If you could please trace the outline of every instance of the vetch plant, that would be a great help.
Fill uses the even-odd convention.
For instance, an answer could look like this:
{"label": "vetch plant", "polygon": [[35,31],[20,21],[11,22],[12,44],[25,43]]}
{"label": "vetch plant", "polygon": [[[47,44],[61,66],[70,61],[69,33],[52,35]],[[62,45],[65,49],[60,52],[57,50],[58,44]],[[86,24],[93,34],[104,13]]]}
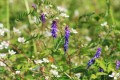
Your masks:
{"label": "vetch plant", "polygon": [[69,40],[70,32],[68,25],[67,27],[66,25],[65,30],[65,37],[64,48],[65,54],[67,52]]}
{"label": "vetch plant", "polygon": [[116,61],[116,69],[119,69],[120,65],[120,61]]}
{"label": "vetch plant", "polygon": [[93,64],[94,64],[96,58],[99,58],[101,53],[101,48],[98,48],[96,53],[94,57],[90,60],[89,60],[88,65],[87,69],[88,68]]}
{"label": "vetch plant", "polygon": [[[120,64],[119,58],[120,54],[120,38],[119,40],[120,33],[119,22],[120,22],[119,0],[111,1],[113,0],[106,0],[106,2],[101,0],[99,3],[93,0],[87,2],[87,4],[85,0],[65,0],[61,2],[58,0],[53,0],[52,2],[49,0],[19,0],[19,4],[15,0],[11,3],[7,1],[1,0],[0,7],[0,11],[1,15],[0,20],[0,74],[0,80],[58,80],[113,80],[111,79],[119,80],[120,76],[119,72]],[[91,6],[91,3],[95,3],[93,4],[98,8]],[[82,2],[82,5],[77,4]],[[95,51],[96,47],[98,50]],[[99,46],[101,48],[97,48]]]}
{"label": "vetch plant", "polygon": [[54,39],[55,38],[57,37],[57,30],[58,32],[57,27],[57,22],[54,20],[53,20],[51,28],[51,32]]}

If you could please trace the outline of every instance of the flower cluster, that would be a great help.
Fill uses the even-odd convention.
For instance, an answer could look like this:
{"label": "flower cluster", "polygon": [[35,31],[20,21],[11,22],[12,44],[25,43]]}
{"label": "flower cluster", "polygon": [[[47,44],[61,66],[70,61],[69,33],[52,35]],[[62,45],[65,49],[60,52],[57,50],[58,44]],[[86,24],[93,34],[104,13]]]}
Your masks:
{"label": "flower cluster", "polygon": [[10,31],[6,28],[4,28],[4,26],[1,22],[0,25],[0,36],[5,36],[5,33],[8,32]]}
{"label": "flower cluster", "polygon": [[70,29],[69,31],[68,26],[66,26],[65,31],[65,39],[64,48],[65,54],[67,52],[69,39],[70,33]]}
{"label": "flower cluster", "polygon": [[57,70],[57,66],[56,66],[52,64],[51,67],[52,68],[54,68],[50,70],[50,73],[56,77],[60,77],[60,76]]}
{"label": "flower cluster", "polygon": [[25,42],[25,38],[23,37],[19,37],[18,40],[18,42],[23,43]]}
{"label": "flower cluster", "polygon": [[120,65],[120,61],[116,61],[116,69],[119,69]]}
{"label": "flower cluster", "polygon": [[2,41],[0,45],[0,49],[7,49],[9,46],[9,41]]}
{"label": "flower cluster", "polygon": [[41,59],[43,60],[35,60],[33,61],[37,64],[48,63],[49,63],[49,60],[45,58]]}
{"label": "flower cluster", "polygon": [[104,71],[100,66],[99,71],[100,72],[104,72]]}
{"label": "flower cluster", "polygon": [[55,20],[52,22],[51,31],[53,38],[56,38],[57,36],[57,22]]}
{"label": "flower cluster", "polygon": [[119,77],[120,79],[120,73],[112,72],[112,74],[108,76],[114,78],[114,80],[118,80]]}
{"label": "flower cluster", "polygon": [[43,12],[40,17],[40,18],[43,24],[45,21],[45,14]]}
{"label": "flower cluster", "polygon": [[88,64],[88,68],[93,64],[94,64],[96,58],[99,58],[101,53],[101,48],[98,48],[96,53],[94,57],[90,60],[89,60]]}

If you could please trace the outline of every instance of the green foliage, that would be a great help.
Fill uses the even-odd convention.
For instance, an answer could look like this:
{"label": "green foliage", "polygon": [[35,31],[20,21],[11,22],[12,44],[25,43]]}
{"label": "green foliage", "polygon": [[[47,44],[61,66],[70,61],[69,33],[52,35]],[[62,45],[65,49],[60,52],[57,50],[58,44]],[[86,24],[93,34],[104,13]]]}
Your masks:
{"label": "green foliage", "polygon": [[[120,27],[119,29],[120,23],[120,14],[119,16],[120,11],[119,9],[120,1],[116,0],[112,1],[113,0],[62,0],[64,1],[58,0],[14,0],[12,3],[12,0],[0,0],[0,15],[1,13],[0,22],[0,80],[113,80],[120,71],[116,69],[116,61],[120,59],[120,38],[119,40],[120,32]],[[70,35],[68,44],[68,48],[67,52],[64,51],[65,35],[65,28],[68,24],[70,31]],[[51,26],[54,19],[57,23],[57,38],[53,38],[51,35]],[[88,69],[88,61],[92,59],[96,53],[97,49],[99,46],[102,50],[99,58],[96,58],[92,64]],[[43,13],[45,16],[45,22],[41,21],[41,16]],[[32,4],[35,4],[36,8],[32,8]],[[109,76],[114,73],[116,74],[112,77]],[[117,79],[119,80],[120,76],[118,74]],[[9,31],[5,31],[6,27]],[[2,29],[2,22],[4,26]],[[2,47],[6,47],[3,50]],[[104,71],[100,71],[101,68]]]}

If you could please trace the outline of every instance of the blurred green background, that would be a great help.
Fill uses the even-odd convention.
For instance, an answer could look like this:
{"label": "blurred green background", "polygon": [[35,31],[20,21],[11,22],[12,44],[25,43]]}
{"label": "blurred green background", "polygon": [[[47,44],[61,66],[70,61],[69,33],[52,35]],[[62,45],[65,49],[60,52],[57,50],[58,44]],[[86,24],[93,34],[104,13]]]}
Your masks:
{"label": "blurred green background", "polygon": [[[65,7],[68,11],[68,13],[70,17],[69,16],[69,21],[74,22],[72,21],[77,21],[78,18],[83,15],[87,13],[91,13],[94,12],[98,14],[103,13],[104,13],[108,10],[107,9],[106,1],[109,1],[107,0],[61,0],[63,1],[59,0],[48,0],[53,3],[57,6],[61,6]],[[5,26],[8,21],[10,25],[12,26],[16,25],[14,23],[14,19],[15,20],[17,15],[21,12],[22,12],[26,11],[25,0],[4,0],[0,0],[0,22],[5,24]],[[111,1],[110,8],[111,6],[111,11],[115,21],[118,22],[120,21],[120,0],[110,0]],[[37,1],[40,1],[38,0],[26,0],[28,2],[30,9],[32,5],[32,4]],[[8,16],[10,21],[7,20],[7,18]]]}

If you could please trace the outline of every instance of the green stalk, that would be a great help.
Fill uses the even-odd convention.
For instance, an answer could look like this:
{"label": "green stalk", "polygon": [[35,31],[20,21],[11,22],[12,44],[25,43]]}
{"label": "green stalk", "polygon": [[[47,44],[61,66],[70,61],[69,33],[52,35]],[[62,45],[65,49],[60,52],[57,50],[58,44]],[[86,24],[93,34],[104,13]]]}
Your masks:
{"label": "green stalk", "polygon": [[[9,0],[6,1],[7,3],[6,2],[7,6],[7,16],[6,14],[7,18],[6,17],[7,21],[6,19],[7,22],[7,28],[10,32],[10,28],[9,19],[10,15],[9,17]],[[7,38],[10,39],[10,33],[7,33]]]}
{"label": "green stalk", "polygon": [[[29,14],[30,11],[28,3],[28,0],[24,0],[27,12]],[[32,40],[34,49],[34,53],[37,53],[36,42],[35,44],[34,40]],[[31,24],[31,15],[28,15],[28,19],[30,24]]]}
{"label": "green stalk", "polygon": [[[26,9],[29,15],[30,9],[29,8],[28,1],[26,0],[24,0],[26,8]],[[32,16],[28,15],[28,19],[30,24],[31,24],[31,17]]]}

